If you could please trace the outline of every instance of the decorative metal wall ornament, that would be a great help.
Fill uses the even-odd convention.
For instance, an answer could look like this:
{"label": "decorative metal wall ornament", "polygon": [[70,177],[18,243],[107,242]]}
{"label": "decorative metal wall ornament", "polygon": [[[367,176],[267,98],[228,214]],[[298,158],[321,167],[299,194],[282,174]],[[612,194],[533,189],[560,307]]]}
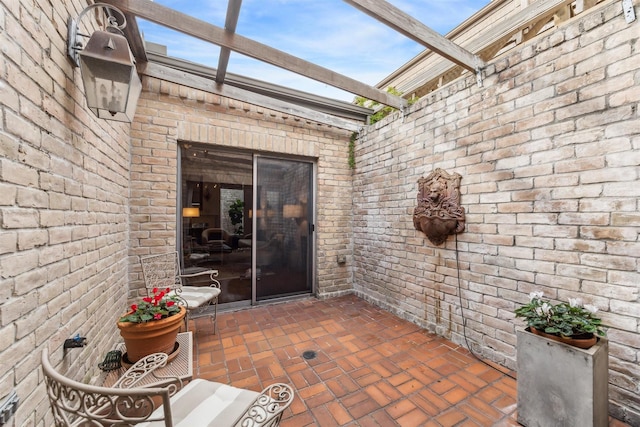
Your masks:
{"label": "decorative metal wall ornament", "polygon": [[465,229],[465,210],[460,205],[460,194],[459,187],[462,176],[456,173],[450,174],[438,168],[431,173],[425,178],[423,177],[418,180],[418,193],[417,200],[418,204],[414,211],[413,217],[414,227],[425,234],[433,244],[440,245],[445,241],[448,235],[460,233]]}

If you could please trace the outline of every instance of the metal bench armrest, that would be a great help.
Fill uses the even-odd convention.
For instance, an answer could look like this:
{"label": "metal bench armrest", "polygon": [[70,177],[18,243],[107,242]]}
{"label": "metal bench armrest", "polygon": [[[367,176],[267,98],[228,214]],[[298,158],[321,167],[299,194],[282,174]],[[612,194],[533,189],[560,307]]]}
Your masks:
{"label": "metal bench armrest", "polygon": [[236,422],[233,426],[238,427],[250,425],[257,427],[269,427],[278,426],[284,410],[290,405],[294,397],[294,391],[289,385],[281,383],[275,383],[264,389]]}
{"label": "metal bench armrest", "polygon": [[183,386],[182,380],[177,377],[170,377],[157,375],[156,370],[166,365],[168,359],[168,355],[164,353],[153,353],[139,360],[126,371],[112,386],[112,388],[128,389],[137,387],[144,388],[149,386],[139,384],[142,380],[150,375],[157,379],[170,379],[171,383],[167,386],[171,396]]}

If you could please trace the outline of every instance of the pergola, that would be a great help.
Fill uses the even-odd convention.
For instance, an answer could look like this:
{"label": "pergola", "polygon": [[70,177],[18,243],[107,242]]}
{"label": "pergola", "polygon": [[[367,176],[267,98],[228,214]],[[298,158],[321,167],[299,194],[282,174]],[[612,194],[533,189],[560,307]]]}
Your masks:
{"label": "pergola", "polygon": [[[421,95],[468,72],[474,72],[480,86],[486,62],[515,40],[519,43],[539,33],[552,21],[566,20],[571,14],[571,5],[576,0],[537,0],[513,16],[494,25],[461,47],[451,40],[456,35],[455,30],[445,38],[427,26],[384,0],[343,0],[349,4],[423,46],[427,49],[375,87],[235,33],[243,0],[229,0],[224,28],[217,26],[148,0],[103,0],[123,11],[128,24],[124,31],[137,61],[138,71],[143,74],[241,101],[258,105],[308,120],[357,132],[372,110],[353,105],[346,108],[323,97],[302,96],[299,92],[228,73],[227,68],[230,55],[233,51],[394,108],[404,110],[408,105],[408,100],[381,89],[395,77],[429,56],[440,55],[440,60],[401,89],[405,96]],[[148,51],[136,23],[136,18],[141,18],[221,47],[217,68],[202,66]],[[506,0],[494,0],[477,14],[495,9],[503,4]],[[591,8],[598,0],[584,0],[583,9]]]}
{"label": "pergola", "polygon": [[[138,63],[138,70],[144,74],[247,102],[253,103],[322,123],[355,131],[361,127],[352,121],[306,107],[279,100],[263,93],[234,85],[227,76],[227,66],[231,51],[239,53],[372,100],[401,110],[407,107],[409,101],[400,97],[240,35],[235,32],[242,0],[229,0],[224,29],[148,0],[106,0],[105,2],[118,8],[124,13],[128,23],[125,32]],[[211,75],[200,76],[189,73],[173,64],[161,63],[148,55],[135,20],[136,16],[144,19],[219,46],[221,50],[217,68],[208,70]],[[455,64],[480,75],[485,63],[477,56],[460,47],[389,3],[379,0],[344,0],[348,3],[449,60]]]}

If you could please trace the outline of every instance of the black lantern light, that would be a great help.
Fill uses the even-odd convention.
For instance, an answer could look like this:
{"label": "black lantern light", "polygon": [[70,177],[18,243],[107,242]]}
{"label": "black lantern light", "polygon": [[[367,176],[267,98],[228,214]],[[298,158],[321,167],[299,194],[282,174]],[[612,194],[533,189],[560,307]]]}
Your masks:
{"label": "black lantern light", "polygon": [[[109,120],[128,122],[132,121],[142,86],[136,70],[135,61],[122,30],[126,25],[126,19],[121,11],[113,6],[102,3],[96,3],[89,6],[82,11],[76,20],[70,19],[68,25],[68,54],[76,65],[80,67],[88,107],[97,117]],[[108,9],[107,24],[105,31],[96,31],[92,34],[84,47],[78,38],[89,36],[79,33],[78,27],[81,19],[88,11],[98,7],[102,7]],[[118,26],[115,17],[110,13],[111,9],[121,15],[123,20],[122,25]]]}

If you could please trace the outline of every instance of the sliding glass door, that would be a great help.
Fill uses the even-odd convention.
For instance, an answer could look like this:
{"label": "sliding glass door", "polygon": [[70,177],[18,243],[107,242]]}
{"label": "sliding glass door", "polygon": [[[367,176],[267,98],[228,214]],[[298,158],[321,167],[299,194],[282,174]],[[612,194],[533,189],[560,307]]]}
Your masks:
{"label": "sliding glass door", "polygon": [[[309,162],[264,157],[245,151],[223,150],[205,145],[182,143],[181,148],[181,182],[179,194],[179,250],[182,256],[183,266],[189,273],[209,268],[218,270],[222,289],[220,304],[245,305],[268,299],[312,292],[313,164]],[[204,283],[189,283],[196,286]]]}

